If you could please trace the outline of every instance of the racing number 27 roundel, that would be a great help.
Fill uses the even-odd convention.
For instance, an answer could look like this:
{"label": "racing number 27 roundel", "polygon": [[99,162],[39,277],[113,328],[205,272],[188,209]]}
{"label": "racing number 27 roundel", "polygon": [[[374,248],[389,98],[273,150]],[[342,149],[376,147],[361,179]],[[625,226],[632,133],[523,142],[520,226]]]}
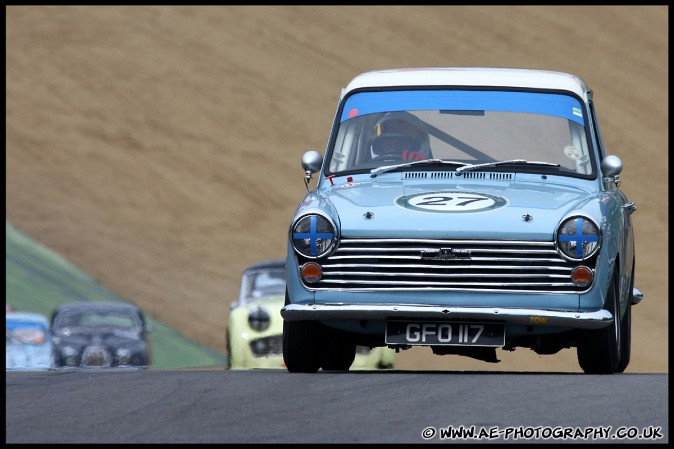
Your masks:
{"label": "racing number 27 roundel", "polygon": [[400,197],[395,201],[399,205],[409,209],[428,212],[449,213],[458,213],[477,212],[499,208],[507,205],[507,200],[501,197],[480,193],[460,191],[440,191],[436,192],[427,192],[420,194],[413,194]]}

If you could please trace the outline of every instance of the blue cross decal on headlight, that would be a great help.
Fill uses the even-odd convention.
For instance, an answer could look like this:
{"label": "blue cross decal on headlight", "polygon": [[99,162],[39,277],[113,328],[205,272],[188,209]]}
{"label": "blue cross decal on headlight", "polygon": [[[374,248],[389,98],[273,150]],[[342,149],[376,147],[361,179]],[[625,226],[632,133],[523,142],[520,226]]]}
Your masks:
{"label": "blue cross decal on headlight", "polygon": [[599,237],[595,235],[583,235],[582,231],[583,227],[583,218],[578,217],[580,218],[576,218],[576,230],[575,234],[569,235],[560,235],[559,238],[560,241],[576,241],[576,257],[580,259],[583,255],[583,242],[597,242],[599,239]]}
{"label": "blue cross decal on headlight", "polygon": [[317,216],[310,216],[310,229],[308,233],[293,233],[293,239],[310,239],[310,252],[311,256],[317,256],[317,243],[322,239],[334,239],[334,233],[323,233],[317,232]]}

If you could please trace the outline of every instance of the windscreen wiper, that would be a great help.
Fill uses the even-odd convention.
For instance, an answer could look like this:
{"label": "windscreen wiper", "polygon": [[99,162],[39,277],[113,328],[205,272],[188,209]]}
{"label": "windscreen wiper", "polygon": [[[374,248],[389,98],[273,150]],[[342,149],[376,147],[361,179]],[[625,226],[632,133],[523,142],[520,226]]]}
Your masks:
{"label": "windscreen wiper", "polygon": [[463,166],[456,169],[457,173],[464,171],[479,169],[479,168],[492,167],[500,165],[538,165],[556,167],[560,167],[560,164],[538,161],[529,161],[522,159],[512,159],[514,160],[497,161],[479,164],[471,164],[473,165],[464,164]]}
{"label": "windscreen wiper", "polygon": [[462,162],[452,161],[440,159],[426,159],[422,160],[398,164],[395,165],[383,166],[375,168],[370,171],[372,177],[376,177],[377,174],[408,167],[421,164],[441,164],[458,165],[460,166],[457,171],[462,168],[468,164]]}

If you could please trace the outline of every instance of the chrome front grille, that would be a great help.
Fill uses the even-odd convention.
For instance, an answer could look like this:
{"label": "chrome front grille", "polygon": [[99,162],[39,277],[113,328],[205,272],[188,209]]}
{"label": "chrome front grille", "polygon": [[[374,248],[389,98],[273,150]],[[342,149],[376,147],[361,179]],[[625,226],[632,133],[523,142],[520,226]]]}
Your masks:
{"label": "chrome front grille", "polygon": [[340,240],[339,248],[328,259],[321,261],[324,276],[318,283],[306,285],[313,290],[333,289],[352,291],[377,290],[423,290],[434,289],[449,290],[578,293],[584,291],[589,287],[576,287],[571,280],[571,271],[581,263],[567,261],[558,254],[553,242],[494,240],[381,239],[345,239]]}
{"label": "chrome front grille", "polygon": [[255,357],[276,356],[282,356],[282,335],[277,335],[275,336],[265,337],[253,340],[250,344],[251,351]]}
{"label": "chrome front grille", "polygon": [[93,345],[85,348],[82,354],[81,366],[86,367],[108,367],[112,366],[112,355],[105,347],[97,345]]}

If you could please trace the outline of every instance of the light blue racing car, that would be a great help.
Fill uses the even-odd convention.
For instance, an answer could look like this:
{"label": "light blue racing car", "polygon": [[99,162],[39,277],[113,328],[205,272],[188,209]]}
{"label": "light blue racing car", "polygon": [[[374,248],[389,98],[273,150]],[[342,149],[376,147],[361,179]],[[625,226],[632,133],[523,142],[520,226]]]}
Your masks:
{"label": "light blue racing car", "polygon": [[[630,361],[631,310],[644,296],[634,287],[635,251],[632,215],[636,208],[620,189],[621,159],[608,153],[603,144],[592,91],[580,77],[571,74],[531,69],[466,68],[415,68],[374,71],[357,76],[343,89],[325,155],[310,150],[302,158],[307,191],[290,222],[287,245],[287,287],[284,307],[283,354],[288,371],[347,370],[353,361],[356,345],[402,349],[426,345],[439,355],[460,355],[497,363],[496,349],[528,348],[539,354],[553,354],[566,348],[576,348],[579,365],[585,373],[623,373]],[[309,187],[314,175],[318,178],[314,190]]]}

